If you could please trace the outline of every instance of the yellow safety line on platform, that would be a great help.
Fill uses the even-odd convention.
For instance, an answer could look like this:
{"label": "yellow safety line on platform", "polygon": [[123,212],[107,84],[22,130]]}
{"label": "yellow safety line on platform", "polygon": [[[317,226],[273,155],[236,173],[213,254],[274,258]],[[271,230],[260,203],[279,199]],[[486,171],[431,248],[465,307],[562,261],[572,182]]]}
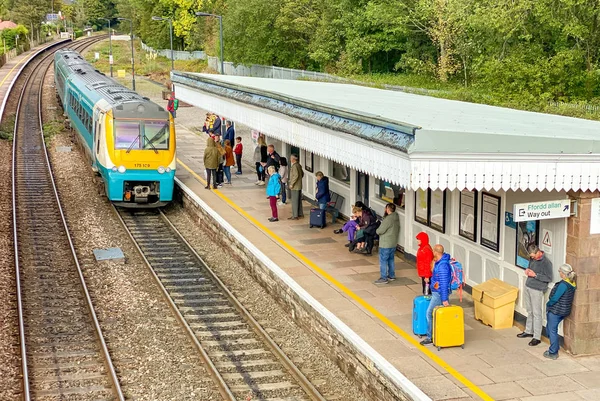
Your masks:
{"label": "yellow safety line on platform", "polygon": [[[348,296],[356,301],[385,324],[407,341],[413,345],[426,356],[438,365],[444,369],[457,380],[476,394],[482,399],[488,401],[494,401],[494,399],[452,367],[438,356],[427,348],[423,346],[409,334],[407,333],[376,309],[353,292],[298,251],[256,219],[249,214],[218,190],[213,190],[213,193],[219,197],[229,205],[236,210],[252,223],[274,239],[282,246],[331,283],[343,292]],[[196,179],[206,186],[206,181],[180,160],[176,161]]]}
{"label": "yellow safety line on platform", "polygon": [[7,74],[1,82],[0,80],[0,87],[3,85],[6,80],[19,64],[31,57],[31,55],[26,56],[28,57],[24,57],[15,64],[11,70],[9,70]]}

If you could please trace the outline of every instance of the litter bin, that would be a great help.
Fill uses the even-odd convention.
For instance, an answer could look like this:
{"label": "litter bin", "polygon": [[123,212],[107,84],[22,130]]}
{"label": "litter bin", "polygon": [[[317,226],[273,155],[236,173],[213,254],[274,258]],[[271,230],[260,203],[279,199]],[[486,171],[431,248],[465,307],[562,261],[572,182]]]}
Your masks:
{"label": "litter bin", "polygon": [[490,326],[495,329],[501,329],[513,327],[514,310],[518,292],[519,289],[495,278],[487,281],[472,288],[472,295],[474,302],[475,318]]}

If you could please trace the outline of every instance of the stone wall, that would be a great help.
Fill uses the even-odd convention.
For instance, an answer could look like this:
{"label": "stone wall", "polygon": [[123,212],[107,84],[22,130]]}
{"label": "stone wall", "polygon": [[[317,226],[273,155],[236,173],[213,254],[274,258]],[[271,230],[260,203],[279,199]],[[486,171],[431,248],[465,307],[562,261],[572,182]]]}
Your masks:
{"label": "stone wall", "polygon": [[299,326],[319,342],[324,353],[341,368],[348,377],[359,384],[367,399],[375,401],[385,401],[412,400],[412,398],[385,376],[380,369],[355,346],[351,343],[327,320],[288,286],[271,270],[258,259],[231,234],[223,230],[219,223],[184,192],[178,189],[177,199],[182,203],[185,210],[193,219],[208,230],[211,237],[220,243],[224,249],[228,249],[230,255],[236,258],[261,285],[292,317]]}
{"label": "stone wall", "polygon": [[600,353],[600,234],[590,235],[590,224],[592,211],[591,206],[592,199],[600,197],[600,192],[585,192],[579,191],[569,193],[570,198],[577,201],[578,205],[577,216],[568,219],[567,234],[567,251],[566,262],[572,266],[577,274],[577,289],[571,315],[564,321],[564,332],[565,348],[574,354],[585,354]]}

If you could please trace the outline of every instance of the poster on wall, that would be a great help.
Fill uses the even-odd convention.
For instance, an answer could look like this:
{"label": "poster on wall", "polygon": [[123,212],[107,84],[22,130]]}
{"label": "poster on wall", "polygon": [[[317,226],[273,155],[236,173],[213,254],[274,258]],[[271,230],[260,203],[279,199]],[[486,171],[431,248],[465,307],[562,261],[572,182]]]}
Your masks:
{"label": "poster on wall", "polygon": [[501,204],[500,199],[501,198],[490,194],[484,193],[482,195],[482,207],[481,230],[481,244],[484,246],[497,252],[499,251],[500,217],[500,210]]}
{"label": "poster on wall", "polygon": [[429,207],[428,203],[428,191],[419,189],[415,193],[415,220],[423,224],[427,225],[429,220],[428,217],[428,211]]}
{"label": "poster on wall", "polygon": [[515,264],[519,267],[526,269],[529,265],[529,255],[527,249],[531,245],[538,245],[539,241],[539,221],[526,221],[517,223],[517,230],[516,259]]}
{"label": "poster on wall", "polygon": [[435,191],[431,191],[430,222],[430,227],[442,232],[443,234],[445,231],[445,191],[441,190],[437,190]]}
{"label": "poster on wall", "polygon": [[306,171],[311,172],[313,172],[314,158],[314,156],[312,152],[305,151],[304,153],[305,157],[305,163],[304,167]]}
{"label": "poster on wall", "polygon": [[476,242],[476,235],[475,230],[476,226],[477,206],[477,191],[462,190],[460,197],[460,212],[459,235],[472,241]]}

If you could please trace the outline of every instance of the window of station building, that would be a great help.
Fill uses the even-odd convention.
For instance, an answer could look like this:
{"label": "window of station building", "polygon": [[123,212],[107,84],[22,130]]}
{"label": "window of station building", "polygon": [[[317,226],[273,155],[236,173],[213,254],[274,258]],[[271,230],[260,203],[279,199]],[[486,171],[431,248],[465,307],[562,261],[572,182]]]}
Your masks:
{"label": "window of station building", "polygon": [[500,197],[484,192],[482,196],[481,225],[481,245],[490,249],[496,252],[499,252],[500,237],[500,225],[501,201]]}
{"label": "window of station building", "polygon": [[476,231],[478,212],[477,214],[478,198],[478,190],[471,191],[467,190],[463,190],[460,195],[459,216],[459,235],[476,243],[477,239]]}
{"label": "window of station building", "polygon": [[350,168],[334,161],[332,161],[332,177],[338,181],[339,181],[348,185],[350,184]]}
{"label": "window of station building", "polygon": [[433,191],[430,189],[425,190],[419,189],[415,192],[415,221],[419,222],[445,234],[446,208],[446,192],[442,190],[437,190]]}
{"label": "window of station building", "polygon": [[399,186],[383,180],[376,179],[375,181],[376,197],[388,203],[393,203],[403,210],[405,209],[405,188]]}

